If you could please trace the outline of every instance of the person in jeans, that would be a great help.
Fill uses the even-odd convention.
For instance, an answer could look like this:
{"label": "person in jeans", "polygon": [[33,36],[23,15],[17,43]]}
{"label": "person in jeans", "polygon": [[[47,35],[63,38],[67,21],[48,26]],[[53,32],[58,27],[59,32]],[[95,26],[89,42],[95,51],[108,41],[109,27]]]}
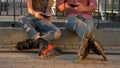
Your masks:
{"label": "person in jeans", "polygon": [[28,12],[29,14],[27,16],[23,16],[18,19],[18,22],[20,23],[18,23],[21,28],[23,28],[24,31],[29,35],[31,39],[28,39],[21,42],[19,42],[14,46],[19,50],[26,49],[35,48],[39,47],[40,49],[39,53],[38,53],[40,57],[41,58],[43,59],[48,58],[52,56],[58,55],[60,53],[52,46],[54,45],[49,44],[48,41],[57,39],[61,36],[61,32],[55,25],[51,23],[51,19],[52,19],[50,12],[51,14],[51,9],[53,2],[53,0],[26,0]]}
{"label": "person in jeans", "polygon": [[78,34],[80,40],[79,41],[79,47],[84,49],[80,49],[78,52],[78,56],[81,56],[85,50],[88,45],[84,45],[90,42],[86,41],[88,42],[84,41],[87,40],[84,38],[90,39],[92,36],[92,32],[91,32],[94,26],[94,20],[92,16],[92,13],[95,12],[95,11],[97,7],[97,5],[96,0],[57,0],[57,4],[55,5],[57,5],[57,9],[62,12],[63,11],[67,12],[66,13],[66,29],[67,29]]}

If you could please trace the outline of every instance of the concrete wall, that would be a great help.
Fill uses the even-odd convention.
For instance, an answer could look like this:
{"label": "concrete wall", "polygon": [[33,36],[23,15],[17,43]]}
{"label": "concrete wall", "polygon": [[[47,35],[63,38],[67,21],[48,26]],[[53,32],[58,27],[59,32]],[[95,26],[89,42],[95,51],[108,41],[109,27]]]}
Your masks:
{"label": "concrete wall", "polygon": [[[5,27],[1,27],[0,30],[0,45],[11,45],[17,42],[19,42],[23,40],[27,39],[30,37],[20,28]],[[97,39],[99,40],[103,47],[104,46],[120,46],[120,35],[119,37],[120,33],[120,30],[116,30],[110,29],[112,30],[108,29],[96,29],[93,31]],[[54,44],[56,47],[71,48],[77,48],[78,38],[79,37],[75,34],[68,31],[64,29],[61,29],[62,33],[62,37],[61,35],[60,39],[54,41],[50,41],[50,43]]]}

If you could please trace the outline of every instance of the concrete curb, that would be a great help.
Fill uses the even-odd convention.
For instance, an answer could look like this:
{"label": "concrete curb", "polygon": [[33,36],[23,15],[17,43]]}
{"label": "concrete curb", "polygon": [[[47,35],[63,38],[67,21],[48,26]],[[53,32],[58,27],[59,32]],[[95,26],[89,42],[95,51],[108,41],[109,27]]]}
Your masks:
{"label": "concrete curb", "polygon": [[[1,27],[0,30],[0,45],[4,45],[11,44],[24,40],[29,38],[29,36],[20,28],[5,27]],[[120,46],[120,37],[119,39],[120,35],[119,37],[120,33],[120,30],[116,29],[118,30],[108,29],[97,29],[93,30],[93,31],[96,37],[100,42],[103,46]],[[60,39],[53,41],[51,41],[51,43],[56,45],[57,46],[66,47],[68,46],[68,48],[71,47],[69,48],[73,47],[71,48],[76,48],[77,42],[78,44],[78,36],[75,34],[68,31],[63,28],[62,30],[61,28],[62,33],[62,37],[61,35]]]}

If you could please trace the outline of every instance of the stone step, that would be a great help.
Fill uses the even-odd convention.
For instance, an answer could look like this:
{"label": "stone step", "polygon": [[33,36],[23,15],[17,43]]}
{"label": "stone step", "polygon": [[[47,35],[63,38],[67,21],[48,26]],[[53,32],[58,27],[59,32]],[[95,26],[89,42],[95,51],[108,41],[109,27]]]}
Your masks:
{"label": "stone step", "polygon": [[[19,50],[8,48],[0,48],[0,53],[38,53],[39,49],[29,49],[23,50]],[[111,49],[110,47],[105,47],[103,48],[105,53],[109,55],[109,54],[116,55],[120,55],[120,47],[115,47]],[[63,54],[77,54],[78,49],[74,49],[68,48],[70,49],[64,49],[63,47],[62,52],[63,50]],[[95,54],[91,51],[90,52],[91,54]]]}
{"label": "stone step", "polygon": [[[29,38],[29,36],[20,28],[6,27],[0,27],[0,45],[9,45],[7,44],[11,45],[15,43]],[[119,37],[120,33],[120,30],[118,29],[94,29],[93,31],[96,37],[100,42],[102,45],[103,46],[120,46],[120,35]],[[74,33],[68,31],[64,28],[61,28],[62,36],[61,35],[60,39],[52,41],[50,41],[50,43],[56,45],[56,46],[67,47],[67,46],[71,48],[72,46],[72,48],[76,48],[78,41],[78,36]]]}

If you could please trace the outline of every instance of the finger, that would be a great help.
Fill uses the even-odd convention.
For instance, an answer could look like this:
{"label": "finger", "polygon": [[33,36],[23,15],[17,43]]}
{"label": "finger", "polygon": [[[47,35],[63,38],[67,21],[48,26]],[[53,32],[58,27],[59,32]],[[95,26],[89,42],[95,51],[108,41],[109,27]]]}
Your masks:
{"label": "finger", "polygon": [[76,10],[78,10],[78,8],[76,7],[73,8]]}
{"label": "finger", "polygon": [[39,19],[44,19],[44,17],[40,16],[36,17]]}

